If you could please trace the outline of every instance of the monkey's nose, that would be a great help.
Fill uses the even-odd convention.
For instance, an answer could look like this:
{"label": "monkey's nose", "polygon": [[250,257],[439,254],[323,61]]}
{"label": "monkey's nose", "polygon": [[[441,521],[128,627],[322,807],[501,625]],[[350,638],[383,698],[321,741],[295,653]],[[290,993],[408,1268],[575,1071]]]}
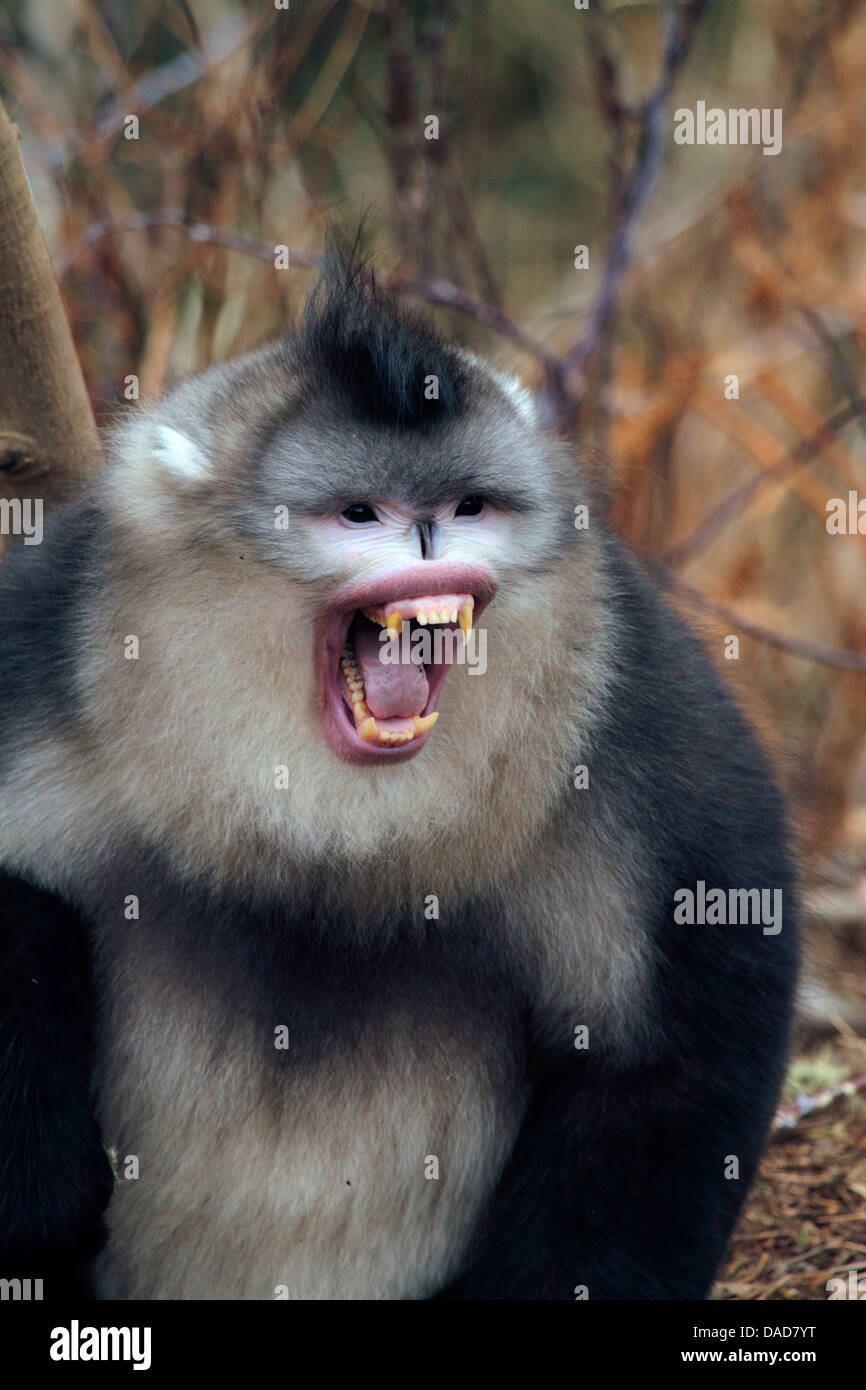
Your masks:
{"label": "monkey's nose", "polygon": [[422,559],[437,559],[440,555],[440,543],[439,530],[435,521],[420,521],[412,526],[413,540],[417,540]]}

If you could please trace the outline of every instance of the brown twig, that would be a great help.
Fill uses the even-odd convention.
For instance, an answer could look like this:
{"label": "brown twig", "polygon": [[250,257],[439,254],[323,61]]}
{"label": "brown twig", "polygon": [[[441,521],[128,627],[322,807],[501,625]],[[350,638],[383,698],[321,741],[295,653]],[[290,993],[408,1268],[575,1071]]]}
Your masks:
{"label": "brown twig", "polygon": [[557,372],[559,368],[559,359],[542,342],[519,327],[505,311],[476,297],[445,280],[424,282],[401,279],[393,279],[388,282],[388,287],[393,293],[423,300],[428,303],[448,306],[475,319],[513,343],[542,364],[546,371]]}
{"label": "brown twig", "polygon": [[603,9],[589,11],[590,22],[587,28],[588,44],[593,64],[593,72],[597,104],[607,124],[610,135],[610,147],[608,155],[610,209],[613,216],[621,205],[624,187],[629,118],[632,114],[623,97],[620,66],[609,44],[607,34],[611,19]]}
{"label": "brown twig", "polygon": [[680,9],[670,2],[667,6],[667,28],[661,74],[656,85],[643,105],[637,155],[621,197],[617,225],[600,288],[585,335],[562,359],[563,378],[568,392],[578,406],[586,365],[608,327],[618,303],[624,278],[632,259],[633,239],[637,220],[649,197],[663,163],[666,107],[677,75],[689,52],[695,29],[708,0],[690,0]]}
{"label": "brown twig", "polygon": [[388,151],[393,191],[393,220],[396,238],[403,264],[416,266],[418,248],[424,246],[425,236],[420,213],[424,201],[419,179],[421,133],[416,105],[417,79],[411,33],[412,17],[400,0],[383,0],[387,27],[387,99],[385,119],[388,136]]}
{"label": "brown twig", "polygon": [[[218,246],[273,263],[276,243],[269,243],[245,234],[228,231],[190,218],[183,211],[165,209],[147,213],[135,213],[120,219],[111,219],[92,224],[78,241],[64,254],[58,257],[55,268],[58,277],[62,278],[79,256],[102,240],[129,231],[168,227],[179,231],[193,241]],[[315,268],[321,265],[322,257],[316,253],[289,249],[289,265],[307,268]]]}
{"label": "brown twig", "polygon": [[[842,387],[850,402],[855,402],[858,394],[858,385],[855,374],[851,371],[835,337],[826,326],[819,312],[807,303],[802,302],[797,305],[797,309],[822,348],[828,368]],[[861,432],[866,434],[866,421],[859,417],[858,422]]]}
{"label": "brown twig", "polygon": [[678,593],[691,604],[725,620],[734,628],[767,645],[802,658],[832,667],[866,673],[866,656],[853,652],[781,633],[752,621],[686,583],[668,564],[646,555],[644,560],[662,584]]}
{"label": "brown twig", "polygon": [[[259,34],[263,21],[259,18],[240,23],[235,19],[223,23],[205,38],[200,48],[186,50],[160,67],[146,74],[112,101],[90,128],[73,132],[62,146],[27,142],[26,153],[27,163],[37,163],[48,169],[60,169],[92,145],[106,141],[122,129],[128,114],[141,114],[194,83]],[[267,22],[273,22],[273,17],[269,16]]]}
{"label": "brown twig", "polygon": [[667,552],[664,558],[669,566],[680,566],[708,544],[728,523],[744,509],[763,488],[782,479],[816,455],[847,425],[866,413],[866,397],[859,397],[830,417],[814,435],[797,443],[778,463],[767,469],[733,492],[705,518],[691,536]]}
{"label": "brown twig", "polygon": [[[430,17],[422,32],[430,74],[428,111],[439,118],[438,140],[424,140],[427,176],[424,197],[423,220],[428,231],[436,206],[443,203],[447,206],[453,233],[453,245],[462,252],[467,267],[482,298],[495,308],[502,308],[502,297],[463,181],[455,163],[452,136],[454,117],[448,89],[448,43],[456,16],[452,0],[434,0]],[[421,264],[423,278],[431,279],[429,252]]]}
{"label": "brown twig", "polygon": [[[78,258],[103,239],[131,231],[168,227],[178,231],[194,241],[217,246],[273,263],[275,245],[241,233],[227,231],[199,221],[189,219],[182,210],[169,210],[132,214],[125,218],[93,223],[72,247],[56,260],[57,275],[63,277]],[[540,341],[522,329],[501,309],[489,304],[446,280],[425,282],[392,277],[387,286],[395,294],[449,307],[477,320],[513,343],[540,363],[546,372],[556,374],[560,360]],[[318,268],[322,262],[320,254],[289,248],[289,265],[308,269]]]}

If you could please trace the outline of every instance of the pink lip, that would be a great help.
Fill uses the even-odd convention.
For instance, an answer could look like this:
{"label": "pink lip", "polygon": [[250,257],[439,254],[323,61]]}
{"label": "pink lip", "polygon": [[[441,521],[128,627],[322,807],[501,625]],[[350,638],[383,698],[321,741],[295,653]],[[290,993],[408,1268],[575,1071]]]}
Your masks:
{"label": "pink lip", "polygon": [[[357,731],[338,691],[339,660],[354,612],[358,609],[375,607],[398,599],[457,593],[470,593],[475,599],[474,616],[475,622],[496,593],[496,582],[491,572],[481,565],[428,561],[398,572],[392,572],[378,580],[372,579],[347,585],[337,593],[315,626],[315,640],[320,713],[325,737],[335,753],[344,760],[356,763],[408,760],[421,751],[429,735],[425,732],[401,747],[386,748],[366,742]],[[424,714],[433,713],[448,667],[440,666],[429,677],[430,695]]]}

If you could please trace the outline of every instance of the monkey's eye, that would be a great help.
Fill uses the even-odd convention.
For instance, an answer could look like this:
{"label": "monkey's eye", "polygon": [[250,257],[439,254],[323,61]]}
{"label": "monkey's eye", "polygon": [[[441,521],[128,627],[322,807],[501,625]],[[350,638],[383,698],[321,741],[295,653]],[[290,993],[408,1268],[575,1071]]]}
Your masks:
{"label": "monkey's eye", "polygon": [[482,498],[475,495],[471,495],[461,500],[457,506],[455,512],[455,517],[459,517],[463,516],[472,517],[480,515],[484,506],[484,502]]}
{"label": "monkey's eye", "polygon": [[361,524],[378,521],[378,518],[373,508],[368,504],[354,504],[342,510],[342,517],[351,523],[356,524]]}

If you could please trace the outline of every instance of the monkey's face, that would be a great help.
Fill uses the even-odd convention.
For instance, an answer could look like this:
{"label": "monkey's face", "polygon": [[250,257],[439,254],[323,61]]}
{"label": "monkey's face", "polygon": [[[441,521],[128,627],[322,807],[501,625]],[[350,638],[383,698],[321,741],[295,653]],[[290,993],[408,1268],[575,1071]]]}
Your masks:
{"label": "monkey's face", "polygon": [[[316,706],[321,733],[332,752],[349,763],[392,765],[416,757],[442,730],[434,730],[445,685],[458,681],[463,688],[442,710],[443,719],[472,718],[473,676],[486,676],[488,618],[501,608],[504,621],[495,623],[495,641],[509,643],[513,665],[519,670],[524,621],[520,600],[539,586],[536,571],[548,565],[562,543],[567,515],[535,429],[491,378],[480,378],[470,397],[473,405],[443,427],[412,431],[341,422],[303,405],[272,433],[255,469],[257,493],[246,513],[248,534],[264,547],[260,521],[271,527],[267,548],[271,564],[281,563],[303,589],[311,612]],[[287,525],[274,533],[271,520],[283,501]]]}
{"label": "monkey's face", "polygon": [[[476,842],[479,874],[490,859],[490,839],[521,834],[562,786],[586,701],[598,623],[591,534],[574,531],[574,506],[584,495],[571,461],[537,428],[530,403],[489,368],[459,355],[448,367],[459,386],[448,415],[413,420],[372,417],[276,348],[198,377],[122,432],[109,485],[111,511],[120,524],[111,625],[88,669],[93,718],[112,760],[124,760],[110,781],[134,792],[134,815],[161,821],[176,853],[188,842],[187,862],[224,860],[226,846],[254,837],[259,871],[270,852],[278,875],[295,849],[307,856],[378,855],[386,843],[401,843],[408,858],[436,842],[456,873]],[[136,633],[142,655],[119,691],[115,651],[128,633]]]}

